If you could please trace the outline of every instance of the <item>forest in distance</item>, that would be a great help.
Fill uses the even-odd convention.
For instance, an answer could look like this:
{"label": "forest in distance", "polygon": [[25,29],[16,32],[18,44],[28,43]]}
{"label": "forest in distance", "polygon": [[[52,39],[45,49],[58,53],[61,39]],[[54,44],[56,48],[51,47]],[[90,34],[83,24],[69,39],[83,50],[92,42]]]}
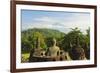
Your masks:
{"label": "forest in distance", "polygon": [[46,51],[51,45],[50,40],[53,38],[55,38],[57,42],[57,46],[61,47],[59,48],[67,52],[69,52],[72,48],[76,42],[76,39],[78,36],[79,40],[79,45],[84,49],[85,53],[87,59],[90,59],[90,28],[87,29],[85,34],[82,32],[81,31],[78,27],[74,27],[76,28],[71,29],[71,31],[67,33],[61,32],[58,30],[43,28],[35,28],[21,31],[21,53],[22,57],[21,58],[21,62],[27,62],[29,61],[30,51],[35,48],[35,44],[37,37],[40,38],[40,45],[42,49]]}

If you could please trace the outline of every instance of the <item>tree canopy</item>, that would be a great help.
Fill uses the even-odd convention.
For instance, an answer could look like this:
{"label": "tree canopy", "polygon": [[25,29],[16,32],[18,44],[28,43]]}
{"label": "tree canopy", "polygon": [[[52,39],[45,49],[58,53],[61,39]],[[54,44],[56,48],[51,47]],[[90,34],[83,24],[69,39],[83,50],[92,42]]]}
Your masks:
{"label": "tree canopy", "polygon": [[69,51],[72,47],[73,46],[76,44],[76,40],[77,36],[79,39],[79,43],[82,48],[86,50],[86,51],[90,49],[90,28],[86,30],[86,34],[85,34],[82,32],[81,31],[78,27],[72,29],[71,27],[71,31],[66,34],[66,33],[61,32],[57,30],[49,29],[40,29],[36,28],[27,30],[21,32],[21,44],[22,52],[29,52],[30,50],[35,48],[37,36],[40,40],[40,44],[41,48],[44,48],[42,49],[47,50],[51,45],[50,46],[51,42],[50,44],[52,38],[55,38],[57,41],[57,46],[61,47],[59,48],[65,50],[65,51]]}

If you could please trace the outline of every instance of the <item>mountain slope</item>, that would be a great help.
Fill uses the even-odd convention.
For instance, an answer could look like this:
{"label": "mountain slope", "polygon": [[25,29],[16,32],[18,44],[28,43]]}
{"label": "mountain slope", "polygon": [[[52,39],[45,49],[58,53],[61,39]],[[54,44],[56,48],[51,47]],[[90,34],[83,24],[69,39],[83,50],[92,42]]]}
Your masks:
{"label": "mountain slope", "polygon": [[41,33],[44,37],[48,38],[51,37],[60,38],[64,36],[66,34],[64,33],[63,33],[57,30],[50,29],[42,28],[44,29],[36,28],[32,28],[34,29],[30,29],[28,30],[22,31],[22,35],[26,36],[24,35],[26,34],[31,35],[35,32],[37,32]]}

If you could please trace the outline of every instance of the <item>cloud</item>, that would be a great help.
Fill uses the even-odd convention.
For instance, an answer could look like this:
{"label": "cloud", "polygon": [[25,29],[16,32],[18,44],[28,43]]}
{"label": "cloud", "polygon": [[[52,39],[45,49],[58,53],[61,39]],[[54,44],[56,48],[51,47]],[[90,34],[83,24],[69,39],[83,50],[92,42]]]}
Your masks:
{"label": "cloud", "polygon": [[63,16],[65,17],[60,17],[46,16],[38,17],[37,19],[37,17],[32,19],[34,20],[29,23],[22,24],[22,30],[24,30],[32,28],[46,28],[59,30],[59,31],[67,33],[68,32],[72,29],[69,28],[73,28],[78,27],[80,29],[81,29],[82,32],[85,32],[86,30],[86,28],[87,30],[90,25],[90,18],[89,14],[83,14],[77,13],[73,13],[73,14],[68,16],[68,15]]}
{"label": "cloud", "polygon": [[38,18],[36,18],[33,19],[33,21],[42,22],[51,22],[49,23],[53,22],[54,24],[55,20],[54,19],[46,16]]}

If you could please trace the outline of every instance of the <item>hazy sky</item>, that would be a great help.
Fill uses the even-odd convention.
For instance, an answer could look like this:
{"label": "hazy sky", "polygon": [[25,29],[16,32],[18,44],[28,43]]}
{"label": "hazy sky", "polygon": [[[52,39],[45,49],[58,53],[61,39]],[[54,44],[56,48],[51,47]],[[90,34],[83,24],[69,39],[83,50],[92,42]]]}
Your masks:
{"label": "hazy sky", "polygon": [[22,29],[20,30],[25,30],[33,28],[46,28],[55,29],[65,33],[69,32],[71,29],[72,28],[78,27],[81,31],[85,33],[88,28],[89,28],[91,20],[90,22],[90,13],[83,12],[85,13],[79,12],[71,12],[57,11],[58,12],[54,11],[41,11],[37,10],[39,11],[33,10],[22,10],[21,13],[22,17],[21,15],[21,19]]}

